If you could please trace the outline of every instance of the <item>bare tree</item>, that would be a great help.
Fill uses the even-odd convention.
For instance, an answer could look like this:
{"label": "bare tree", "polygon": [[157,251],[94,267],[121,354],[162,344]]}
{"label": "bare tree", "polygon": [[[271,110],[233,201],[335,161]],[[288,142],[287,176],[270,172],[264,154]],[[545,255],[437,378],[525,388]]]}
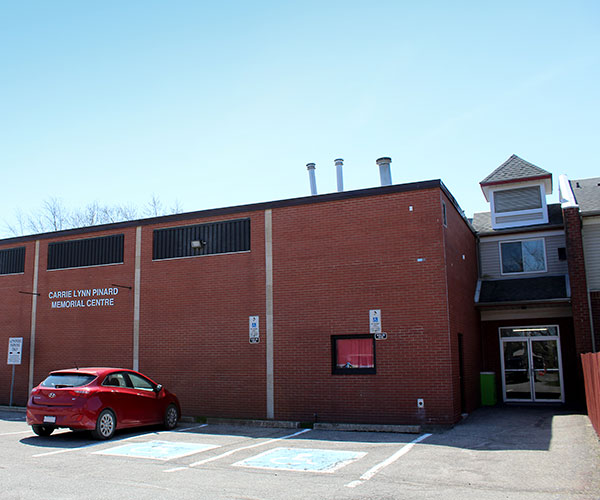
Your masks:
{"label": "bare tree", "polygon": [[164,214],[164,210],[163,205],[159,198],[158,198],[156,194],[152,194],[151,200],[148,203],[144,211],[144,215],[151,217],[155,217]]}
{"label": "bare tree", "polygon": [[179,200],[177,198],[172,206],[171,206],[169,214],[178,214],[183,213],[183,208]]}
{"label": "bare tree", "polygon": [[25,233],[26,221],[26,217],[20,208],[15,211],[15,223],[4,222],[8,232],[14,236],[18,236]]}
{"label": "bare tree", "polygon": [[[43,202],[40,208],[28,214],[23,213],[19,208],[15,211],[14,223],[5,222],[5,226],[8,232],[14,236],[20,236],[27,233],[33,234],[119,222],[140,218],[140,213],[136,207],[130,204],[114,205],[101,205],[96,201],[90,203],[81,209],[68,210],[60,199],[52,197]],[[141,212],[141,216],[153,217],[183,212],[181,203],[177,200],[169,210],[165,207],[157,195],[153,194],[150,200]]]}

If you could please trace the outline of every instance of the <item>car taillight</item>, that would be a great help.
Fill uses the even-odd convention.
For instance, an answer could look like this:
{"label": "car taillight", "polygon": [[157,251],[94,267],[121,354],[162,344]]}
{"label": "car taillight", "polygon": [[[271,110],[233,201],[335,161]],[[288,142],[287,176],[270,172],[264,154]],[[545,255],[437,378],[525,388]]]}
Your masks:
{"label": "car taillight", "polygon": [[86,389],[74,389],[70,391],[69,391],[72,396],[77,397],[86,397],[90,395],[90,391]]}

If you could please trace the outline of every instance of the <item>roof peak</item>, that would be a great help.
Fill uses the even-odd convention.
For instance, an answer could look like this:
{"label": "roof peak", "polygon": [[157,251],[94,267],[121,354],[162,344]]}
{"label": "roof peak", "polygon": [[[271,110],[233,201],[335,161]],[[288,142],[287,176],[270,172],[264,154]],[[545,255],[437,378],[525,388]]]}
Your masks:
{"label": "roof peak", "polygon": [[518,182],[526,180],[542,179],[547,178],[553,178],[551,173],[521,158],[513,153],[509,158],[484,179],[480,183],[481,186],[514,182]]}

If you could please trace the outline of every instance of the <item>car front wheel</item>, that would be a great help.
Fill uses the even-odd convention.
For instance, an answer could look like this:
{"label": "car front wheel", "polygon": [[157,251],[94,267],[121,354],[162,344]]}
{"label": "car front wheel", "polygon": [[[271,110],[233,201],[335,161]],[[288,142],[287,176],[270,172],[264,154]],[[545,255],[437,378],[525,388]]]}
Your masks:
{"label": "car front wheel", "polygon": [[178,420],[178,412],[177,408],[174,404],[170,404],[165,411],[164,422],[164,426],[167,430],[171,430],[175,428],[177,424]]}
{"label": "car front wheel", "polygon": [[92,432],[93,437],[100,440],[107,440],[111,438],[114,434],[116,430],[116,418],[113,412],[108,409],[104,409],[99,415],[96,424],[96,428]]}
{"label": "car front wheel", "polygon": [[32,429],[35,434],[43,437],[51,435],[55,429],[53,426],[39,425],[32,425]]}

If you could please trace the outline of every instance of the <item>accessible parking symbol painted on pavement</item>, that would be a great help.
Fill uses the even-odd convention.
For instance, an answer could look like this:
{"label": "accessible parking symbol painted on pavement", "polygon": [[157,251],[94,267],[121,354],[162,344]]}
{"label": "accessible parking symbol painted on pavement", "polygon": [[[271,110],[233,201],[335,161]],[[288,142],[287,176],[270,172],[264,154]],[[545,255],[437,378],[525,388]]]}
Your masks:
{"label": "accessible parking symbol painted on pavement", "polygon": [[167,441],[148,441],[150,442],[135,443],[114,447],[106,450],[94,452],[97,454],[151,459],[167,461],[173,459],[187,456],[219,447],[215,445],[169,442]]}
{"label": "accessible parking symbol painted on pavement", "polygon": [[365,456],[366,452],[343,451],[333,450],[311,449],[275,448],[251,458],[235,463],[234,465],[244,467],[267,469],[329,473],[333,472]]}

